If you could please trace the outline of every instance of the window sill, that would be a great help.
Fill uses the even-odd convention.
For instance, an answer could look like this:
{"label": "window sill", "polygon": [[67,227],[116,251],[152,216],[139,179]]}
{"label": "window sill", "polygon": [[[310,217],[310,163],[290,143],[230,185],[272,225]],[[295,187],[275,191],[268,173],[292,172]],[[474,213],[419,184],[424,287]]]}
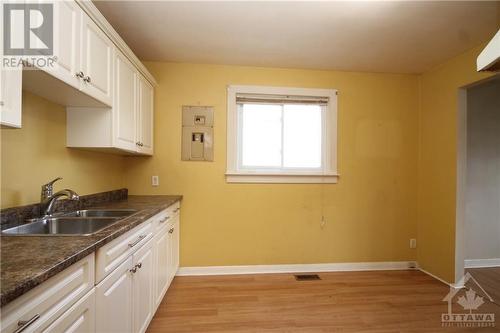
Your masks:
{"label": "window sill", "polygon": [[336,184],[339,178],[339,174],[284,174],[262,173],[253,173],[231,172],[226,172],[226,183],[284,183],[307,184]]}

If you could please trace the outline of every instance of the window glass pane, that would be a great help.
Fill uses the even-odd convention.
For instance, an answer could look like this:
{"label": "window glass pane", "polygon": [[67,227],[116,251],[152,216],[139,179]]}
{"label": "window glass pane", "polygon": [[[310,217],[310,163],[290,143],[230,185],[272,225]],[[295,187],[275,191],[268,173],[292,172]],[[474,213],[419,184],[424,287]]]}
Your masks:
{"label": "window glass pane", "polygon": [[322,107],[319,105],[308,105],[288,104],[284,106],[284,167],[307,168],[320,168],[322,161]]}
{"label": "window glass pane", "polygon": [[281,122],[282,106],[271,104],[243,104],[242,111],[242,165],[246,167],[252,166],[255,167],[281,167]]}

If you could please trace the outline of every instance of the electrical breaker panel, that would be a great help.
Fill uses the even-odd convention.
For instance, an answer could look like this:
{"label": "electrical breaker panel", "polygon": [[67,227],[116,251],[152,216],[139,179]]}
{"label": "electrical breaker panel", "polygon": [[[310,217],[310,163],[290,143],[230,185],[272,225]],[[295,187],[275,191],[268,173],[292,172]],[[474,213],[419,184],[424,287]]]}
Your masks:
{"label": "electrical breaker panel", "polygon": [[182,111],[182,160],[189,161],[213,161],[213,107],[207,106],[183,106]]}

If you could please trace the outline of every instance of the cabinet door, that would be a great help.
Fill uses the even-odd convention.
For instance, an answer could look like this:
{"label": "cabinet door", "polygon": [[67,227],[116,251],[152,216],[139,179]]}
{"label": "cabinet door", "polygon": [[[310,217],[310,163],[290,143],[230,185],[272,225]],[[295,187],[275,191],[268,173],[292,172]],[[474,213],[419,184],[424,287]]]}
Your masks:
{"label": "cabinet door", "polygon": [[82,15],[81,46],[81,70],[84,76],[83,80],[82,91],[111,107],[112,102],[112,65],[114,49],[112,43],[108,38],[92,20],[86,15]]}
{"label": "cabinet door", "polygon": [[22,108],[22,68],[16,69],[0,69],[0,121],[2,126],[5,126],[17,128],[21,128]]}
{"label": "cabinet door", "polygon": [[156,307],[159,306],[168,287],[168,283],[170,278],[169,273],[170,260],[169,243],[170,235],[168,232],[169,227],[164,227],[154,239],[155,261],[155,266],[156,270],[155,275],[155,291],[154,298]]}
{"label": "cabinet door", "polygon": [[80,63],[80,43],[81,21],[84,14],[81,8],[73,1],[66,1],[54,1],[54,24],[55,28],[54,41],[54,55],[57,59],[54,68],[48,70],[51,75],[80,90],[83,80],[75,75],[82,70]]}
{"label": "cabinet door", "polygon": [[118,51],[115,62],[115,99],[113,107],[114,119],[114,145],[119,148],[131,151],[136,151],[138,147],[136,133],[137,112],[136,75],[135,70],[131,63]]}
{"label": "cabinet door", "polygon": [[40,332],[69,333],[82,333],[95,332],[95,290],[93,289],[70,308],[49,326]]}
{"label": "cabinet door", "polygon": [[138,151],[143,154],[152,155],[153,153],[153,97],[153,88],[142,76],[138,75],[139,106],[138,108],[139,120],[137,123],[137,131],[139,134],[139,147]]}
{"label": "cabinet door", "polygon": [[153,306],[153,275],[154,271],[153,260],[153,240],[151,239],[133,255],[134,261],[134,266],[136,270],[133,276],[133,303],[134,333],[141,333],[145,332],[154,313]]}
{"label": "cabinet door", "polygon": [[130,257],[101,282],[96,286],[96,332],[110,332],[123,333],[132,332],[132,289],[133,285],[131,269],[133,265],[132,257]]}
{"label": "cabinet door", "polygon": [[173,220],[170,227],[169,232],[170,237],[169,242],[169,285],[174,278],[179,266],[179,216],[176,216]]}

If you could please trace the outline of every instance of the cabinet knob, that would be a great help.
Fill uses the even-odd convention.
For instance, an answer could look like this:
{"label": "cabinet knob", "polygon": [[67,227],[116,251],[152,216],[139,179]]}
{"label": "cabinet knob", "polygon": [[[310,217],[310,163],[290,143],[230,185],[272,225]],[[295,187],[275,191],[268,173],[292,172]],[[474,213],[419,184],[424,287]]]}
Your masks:
{"label": "cabinet knob", "polygon": [[142,266],[142,263],[138,263],[135,267],[139,268],[139,270]]}
{"label": "cabinet knob", "polygon": [[84,73],[81,71],[80,71],[76,73],[76,77],[79,78],[84,78]]}
{"label": "cabinet knob", "polygon": [[174,228],[171,228],[171,230],[170,228],[168,232],[171,234],[174,232]]}
{"label": "cabinet knob", "polygon": [[132,272],[130,273],[136,273],[137,271],[137,266],[134,267],[128,271]]}
{"label": "cabinet knob", "polygon": [[88,76],[86,76],[83,80],[88,83],[92,82],[91,81],[91,78]]}

